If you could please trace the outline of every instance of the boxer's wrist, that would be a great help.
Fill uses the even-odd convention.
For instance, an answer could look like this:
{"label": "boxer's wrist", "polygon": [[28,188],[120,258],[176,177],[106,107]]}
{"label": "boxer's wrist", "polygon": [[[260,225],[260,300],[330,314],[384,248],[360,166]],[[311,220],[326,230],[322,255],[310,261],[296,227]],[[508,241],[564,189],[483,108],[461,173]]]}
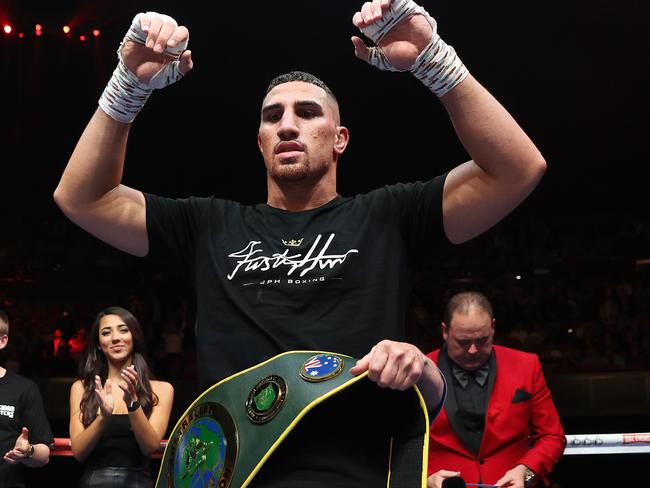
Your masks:
{"label": "boxer's wrist", "polygon": [[99,100],[99,106],[105,113],[115,120],[124,123],[131,123],[146,101],[153,90],[153,88],[148,87],[138,79],[136,75],[129,70],[121,59],[120,59],[111,79],[105,88]]}
{"label": "boxer's wrist", "polygon": [[431,42],[425,47],[409,70],[417,78],[438,97],[443,96],[464,80],[469,73],[467,69],[458,56],[452,46],[446,44],[435,31]]}

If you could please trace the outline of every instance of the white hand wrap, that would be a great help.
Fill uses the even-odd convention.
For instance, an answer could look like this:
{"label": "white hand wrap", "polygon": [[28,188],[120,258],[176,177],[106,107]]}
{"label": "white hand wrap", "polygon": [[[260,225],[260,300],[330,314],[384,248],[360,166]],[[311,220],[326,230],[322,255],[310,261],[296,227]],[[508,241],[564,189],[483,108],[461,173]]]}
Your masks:
{"label": "white hand wrap", "polygon": [[[431,25],[433,32],[432,38],[428,45],[424,48],[408,71],[412,72],[420,81],[439,97],[444,95],[462,81],[468,74],[468,70],[460,60],[453,48],[444,42],[438,34],[436,21],[421,7],[412,0],[393,0],[388,10],[384,11],[382,18],[368,27],[360,30],[375,43],[379,43],[392,28],[405,19],[413,15],[419,14],[424,16]],[[389,71],[401,71],[392,66],[380,47],[371,47],[368,62],[379,69]]]}
{"label": "white hand wrap", "polygon": [[[160,89],[177,81],[183,76],[179,69],[180,64],[179,57],[188,46],[188,39],[179,43],[172,48],[166,47],[163,53],[176,59],[164,65],[151,79],[149,83],[143,82],[124,64],[121,53],[125,42],[130,41],[144,45],[148,35],[140,28],[140,17],[145,14],[139,13],[134,18],[131,26],[118,49],[118,64],[111,78],[99,100],[99,107],[108,115],[119,122],[128,123],[132,122],[154,89]],[[147,12],[149,16],[154,15],[162,17],[166,20],[171,21],[177,28],[177,23],[171,17],[153,12]]]}

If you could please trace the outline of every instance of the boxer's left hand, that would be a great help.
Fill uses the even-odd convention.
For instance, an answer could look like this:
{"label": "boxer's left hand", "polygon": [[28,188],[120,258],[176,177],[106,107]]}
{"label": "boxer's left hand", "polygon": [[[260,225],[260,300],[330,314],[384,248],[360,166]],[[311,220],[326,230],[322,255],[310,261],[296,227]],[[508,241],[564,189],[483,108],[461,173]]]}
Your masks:
{"label": "boxer's left hand", "polygon": [[368,378],[382,387],[403,391],[417,383],[423,372],[426,362],[426,357],[416,346],[406,343],[387,340],[383,340],[372,348],[370,352],[360,359],[350,371],[355,376],[368,370]]}
{"label": "boxer's left hand", "polygon": [[[431,41],[433,30],[431,24],[421,15],[413,15],[406,18],[393,27],[377,45],[393,67],[400,71],[409,69],[413,64],[420,53]],[[385,11],[390,8],[392,0],[373,0],[365,3],[354,15],[352,21],[357,28],[364,29],[383,17]],[[367,62],[370,55],[370,50],[358,36],[353,36],[351,40],[355,49],[355,56]]]}

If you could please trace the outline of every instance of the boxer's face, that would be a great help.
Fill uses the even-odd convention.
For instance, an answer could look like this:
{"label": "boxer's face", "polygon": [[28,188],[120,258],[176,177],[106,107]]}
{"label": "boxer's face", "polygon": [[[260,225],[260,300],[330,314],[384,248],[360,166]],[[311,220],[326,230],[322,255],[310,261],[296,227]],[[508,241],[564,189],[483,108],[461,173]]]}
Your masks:
{"label": "boxer's face", "polygon": [[258,137],[258,145],[263,155],[269,176],[279,182],[303,181],[312,177],[319,179],[329,172],[335,172],[337,158],[345,149],[348,139],[347,129],[339,125],[339,111],[336,101],[321,88],[309,83],[296,81],[281,84],[275,87],[268,93],[263,102]]}
{"label": "boxer's face", "polygon": [[484,364],[489,358],[492,348],[495,320],[487,313],[478,307],[470,306],[466,313],[456,312],[452,316],[449,324],[442,324],[443,337],[446,342],[449,357],[464,370],[475,370]]}

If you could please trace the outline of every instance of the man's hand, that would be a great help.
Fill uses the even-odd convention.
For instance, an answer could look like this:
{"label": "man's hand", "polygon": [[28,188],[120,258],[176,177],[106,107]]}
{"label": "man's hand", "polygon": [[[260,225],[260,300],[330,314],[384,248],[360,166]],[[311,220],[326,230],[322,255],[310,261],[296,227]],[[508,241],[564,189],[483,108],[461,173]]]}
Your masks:
{"label": "man's hand", "polygon": [[422,375],[427,358],[418,348],[411,344],[387,340],[383,340],[373,347],[370,352],[360,359],[350,371],[354,376],[368,371],[368,378],[380,386],[403,391],[416,384]]}
{"label": "man's hand", "polygon": [[[166,54],[163,50],[173,48],[189,38],[189,30],[183,26],[178,26],[168,17],[152,12],[148,12],[140,15],[139,21],[141,30],[146,34],[145,45],[132,41],[126,41],[122,49],[122,57],[125,64],[142,82],[148,83],[155,74],[165,65],[175,60],[173,56]],[[192,69],[191,51],[187,50],[180,55],[179,62],[179,70],[184,75]]]}
{"label": "man's hand", "polygon": [[527,468],[524,464],[519,464],[507,472],[506,472],[504,476],[498,480],[495,484],[501,487],[506,488],[524,488],[524,481],[525,473]]}
{"label": "man's hand", "polygon": [[17,438],[13,449],[4,454],[3,460],[10,464],[16,464],[22,462],[30,457],[30,452],[29,432],[27,428],[23,426],[21,434]]}
{"label": "man's hand", "polygon": [[[398,70],[406,70],[410,68],[420,53],[431,41],[433,30],[429,22],[421,15],[411,15],[403,20],[389,31],[378,44],[391,65]],[[362,29],[372,24],[383,17],[383,13],[389,8],[392,0],[374,0],[364,4],[359,11],[354,14],[352,21],[355,26]],[[355,48],[355,56],[367,62],[371,51],[358,36],[353,36],[351,40]]]}
{"label": "man's hand", "polygon": [[458,471],[439,470],[427,478],[427,488],[442,488],[442,482],[447,478],[460,476],[460,472]]}

